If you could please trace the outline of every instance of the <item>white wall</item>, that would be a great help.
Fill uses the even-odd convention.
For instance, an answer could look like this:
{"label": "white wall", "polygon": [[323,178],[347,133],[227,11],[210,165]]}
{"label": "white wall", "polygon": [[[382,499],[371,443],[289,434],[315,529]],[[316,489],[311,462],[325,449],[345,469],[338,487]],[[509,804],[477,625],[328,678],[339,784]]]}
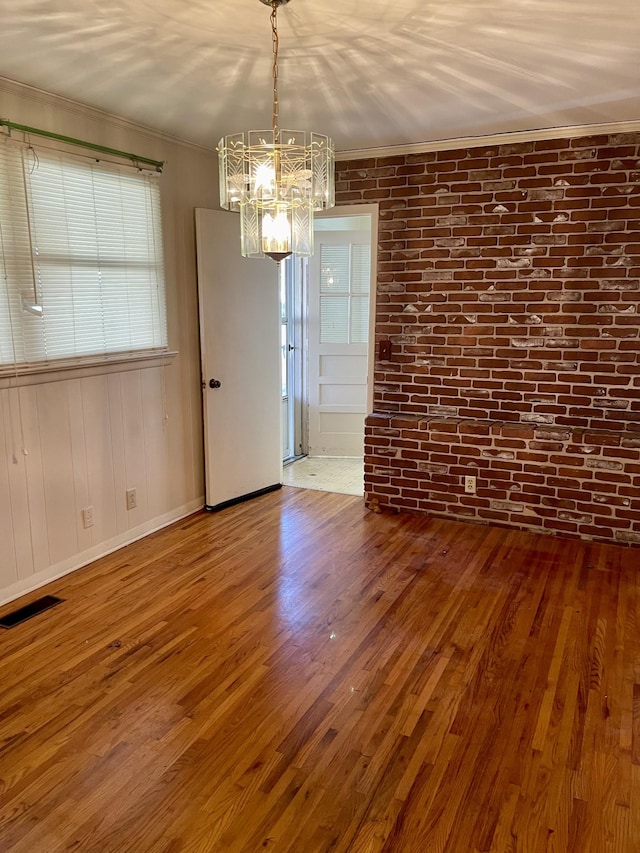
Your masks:
{"label": "white wall", "polygon": [[[204,499],[194,208],[215,206],[217,195],[216,154],[166,138],[87,107],[0,79],[0,115],[5,119],[166,161],[161,185],[170,350],[177,350],[177,356],[148,363],[62,371],[52,374],[0,380],[0,602],[8,600],[202,506]],[[137,488],[137,509],[126,511],[125,489]],[[94,527],[83,528],[82,508],[93,505]]]}

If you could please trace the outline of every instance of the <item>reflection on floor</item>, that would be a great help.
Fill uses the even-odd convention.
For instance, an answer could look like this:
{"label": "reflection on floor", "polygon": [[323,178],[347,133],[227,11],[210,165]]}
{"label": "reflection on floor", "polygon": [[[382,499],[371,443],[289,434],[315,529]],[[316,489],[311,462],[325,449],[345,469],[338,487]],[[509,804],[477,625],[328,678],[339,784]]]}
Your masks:
{"label": "reflection on floor", "polygon": [[305,457],[283,468],[283,484],[297,487],[362,496],[364,492],[363,487],[363,458],[341,457]]}

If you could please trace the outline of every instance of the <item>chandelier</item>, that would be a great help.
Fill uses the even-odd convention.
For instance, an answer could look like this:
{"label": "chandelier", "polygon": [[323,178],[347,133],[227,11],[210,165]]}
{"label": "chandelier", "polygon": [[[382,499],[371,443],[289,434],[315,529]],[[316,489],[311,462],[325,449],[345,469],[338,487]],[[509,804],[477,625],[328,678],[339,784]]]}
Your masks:
{"label": "chandelier", "polygon": [[218,145],[221,207],[241,213],[241,252],[243,256],[253,258],[271,257],[278,262],[293,253],[303,257],[313,255],[313,212],[335,206],[334,177],[334,144],[327,135],[279,128],[277,9],[291,0],[260,0],[271,8],[271,19],[273,54],[273,102],[271,130],[240,132],[222,137]]}

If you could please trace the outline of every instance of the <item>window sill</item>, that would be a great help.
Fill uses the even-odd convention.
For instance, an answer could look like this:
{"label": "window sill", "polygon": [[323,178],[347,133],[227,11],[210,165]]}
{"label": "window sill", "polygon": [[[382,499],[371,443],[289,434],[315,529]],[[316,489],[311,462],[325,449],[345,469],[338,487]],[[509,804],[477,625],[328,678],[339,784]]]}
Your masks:
{"label": "window sill", "polygon": [[22,386],[27,386],[126,371],[158,367],[167,365],[178,355],[177,351],[154,351],[131,353],[115,353],[111,356],[64,359],[52,362],[5,366],[0,367],[0,389]]}

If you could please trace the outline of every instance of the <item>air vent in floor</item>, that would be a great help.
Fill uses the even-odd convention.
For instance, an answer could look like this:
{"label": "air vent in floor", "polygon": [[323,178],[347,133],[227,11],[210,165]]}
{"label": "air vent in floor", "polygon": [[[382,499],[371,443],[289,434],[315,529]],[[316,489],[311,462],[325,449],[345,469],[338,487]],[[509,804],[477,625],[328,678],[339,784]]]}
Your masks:
{"label": "air vent in floor", "polygon": [[65,600],[51,595],[46,595],[30,603],[7,614],[0,618],[0,627],[9,629],[13,627],[64,601]]}

